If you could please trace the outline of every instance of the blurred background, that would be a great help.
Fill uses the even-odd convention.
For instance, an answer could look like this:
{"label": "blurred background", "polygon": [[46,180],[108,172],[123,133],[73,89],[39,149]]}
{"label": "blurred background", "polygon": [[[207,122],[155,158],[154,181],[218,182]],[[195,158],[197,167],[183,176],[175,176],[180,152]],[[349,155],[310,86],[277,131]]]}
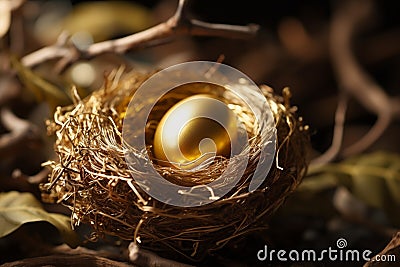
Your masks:
{"label": "blurred background", "polygon": [[[243,266],[257,264],[255,253],[266,244],[272,247],[285,249],[310,248],[323,249],[333,245],[338,238],[347,238],[348,247],[369,249],[376,253],[382,250],[400,226],[400,141],[400,111],[400,20],[396,1],[383,0],[377,1],[296,1],[292,0],[274,1],[189,0],[189,16],[207,22],[239,25],[260,24],[258,36],[241,39],[181,35],[148,43],[149,47],[143,47],[123,54],[107,53],[88,60],[79,60],[58,73],[56,69],[58,59],[46,60],[27,69],[14,61],[45,46],[53,45],[65,31],[70,35],[70,41],[79,49],[85,49],[93,43],[121,37],[143,30],[166,20],[174,14],[178,2],[173,0],[110,1],[27,1],[11,12],[10,21],[0,2],[0,46],[0,107],[3,111],[0,126],[0,190],[4,192],[13,190],[32,193],[39,198],[38,182],[45,172],[40,164],[54,157],[52,150],[53,139],[46,134],[45,120],[52,117],[53,107],[70,103],[68,96],[71,85],[75,84],[83,97],[103,85],[104,74],[124,64],[127,69],[152,70],[191,60],[219,60],[244,72],[258,84],[270,85],[278,95],[284,87],[291,87],[292,103],[298,107],[298,113],[310,127],[312,147],[309,156],[310,160],[317,158],[331,146],[335,125],[335,113],[345,85],[333,47],[337,44],[333,35],[334,21],[349,20],[368,5],[372,6],[364,19],[358,22],[349,42],[351,55],[364,75],[382,90],[375,97],[360,87],[358,93],[379,101],[381,93],[393,104],[390,122],[372,143],[353,153],[340,153],[320,166],[313,164],[302,186],[287,201],[270,222],[268,231],[241,240],[204,264]],[[349,92],[340,152],[360,140],[372,127],[380,114],[360,100],[359,96]],[[10,244],[20,244],[23,234],[0,239],[0,255],[10,250]],[[29,127],[29,133],[12,142],[21,127]],[[45,205],[46,210],[69,213],[63,209]],[[9,255],[8,260],[24,258],[24,253]],[[40,86],[41,79],[52,86]],[[357,80],[350,71],[349,81]],[[350,2],[359,8],[348,9]],[[27,80],[20,77],[32,77]]]}

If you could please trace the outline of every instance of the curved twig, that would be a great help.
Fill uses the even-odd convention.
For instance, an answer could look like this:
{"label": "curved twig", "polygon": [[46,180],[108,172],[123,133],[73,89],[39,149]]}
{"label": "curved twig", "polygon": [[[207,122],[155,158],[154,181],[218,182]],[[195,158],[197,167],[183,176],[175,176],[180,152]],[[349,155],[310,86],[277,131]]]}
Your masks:
{"label": "curved twig", "polygon": [[80,255],[74,255],[72,258],[71,255],[54,255],[23,259],[18,261],[6,263],[1,266],[6,267],[30,267],[53,266],[65,267],[72,266],[89,266],[114,267],[130,267],[135,266],[128,263],[121,262],[109,259],[94,255],[88,255],[82,254]]}
{"label": "curved twig", "polygon": [[40,138],[38,130],[36,126],[28,121],[21,119],[16,116],[8,109],[5,108],[0,111],[0,118],[2,123],[7,129],[11,131],[10,133],[7,133],[0,136],[0,157],[6,156],[11,151],[24,145],[28,142],[28,143],[39,142]]}
{"label": "curved twig", "polygon": [[135,243],[136,242],[131,242],[128,249],[129,251],[129,261],[139,266],[158,267],[167,267],[171,266],[180,267],[192,267],[194,266],[190,265],[163,258],[152,252],[142,249],[139,248]]}
{"label": "curved twig", "polygon": [[310,162],[313,165],[319,165],[327,163],[333,161],[337,156],[340,152],[342,145],[344,130],[344,126],[347,108],[348,102],[348,96],[346,92],[342,92],[339,96],[337,108],[335,114],[335,121],[333,134],[332,143],[328,150],[318,157]]}
{"label": "curved twig", "polygon": [[20,169],[15,169],[12,173],[12,178],[20,180],[24,180],[31,184],[35,184],[37,185],[41,183],[45,182],[50,172],[50,170],[46,168],[44,168],[39,172],[33,175],[27,175],[23,173]]}
{"label": "curved twig", "polygon": [[359,141],[342,151],[343,157],[362,152],[375,142],[383,133],[389,125],[393,117],[392,104],[389,97],[381,87],[364,71],[362,67],[357,61],[351,49],[351,39],[363,23],[369,16],[373,9],[373,2],[369,0],[365,1],[354,0],[356,1],[349,1],[338,10],[332,21],[331,28],[331,55],[333,66],[341,88],[350,94],[361,103],[369,111],[377,115],[378,118],[375,124]]}

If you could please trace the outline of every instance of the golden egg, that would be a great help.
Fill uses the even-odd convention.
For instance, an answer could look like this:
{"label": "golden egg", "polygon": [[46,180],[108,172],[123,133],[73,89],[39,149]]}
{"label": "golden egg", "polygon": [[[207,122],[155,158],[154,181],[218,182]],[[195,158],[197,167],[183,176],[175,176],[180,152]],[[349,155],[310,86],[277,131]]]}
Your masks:
{"label": "golden egg", "polygon": [[181,100],[165,113],[155,131],[154,143],[154,155],[159,160],[159,164],[164,165],[174,166],[181,169],[189,170],[204,166],[217,156],[229,157],[231,153],[231,145],[234,144],[238,136],[238,125],[235,113],[225,104],[211,95],[205,94],[199,94]]}

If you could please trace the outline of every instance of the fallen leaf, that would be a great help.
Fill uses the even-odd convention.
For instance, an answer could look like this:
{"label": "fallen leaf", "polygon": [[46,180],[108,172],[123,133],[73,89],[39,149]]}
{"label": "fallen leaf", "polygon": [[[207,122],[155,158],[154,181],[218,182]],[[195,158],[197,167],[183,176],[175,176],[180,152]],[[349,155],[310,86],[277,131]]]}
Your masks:
{"label": "fallen leaf", "polygon": [[57,228],[66,243],[72,247],[76,247],[79,243],[77,234],[71,229],[70,218],[64,215],[53,213],[49,213],[44,210],[40,202],[30,193],[22,193],[14,191],[4,193],[0,193],[0,238],[9,234],[16,230],[21,226],[26,223],[43,221],[51,224]]}

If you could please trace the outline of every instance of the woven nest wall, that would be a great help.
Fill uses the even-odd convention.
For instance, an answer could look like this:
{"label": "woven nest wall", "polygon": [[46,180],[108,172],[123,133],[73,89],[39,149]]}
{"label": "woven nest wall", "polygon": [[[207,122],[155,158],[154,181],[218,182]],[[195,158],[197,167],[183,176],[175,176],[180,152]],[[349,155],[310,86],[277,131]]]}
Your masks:
{"label": "woven nest wall", "polygon": [[[43,198],[48,201],[62,203],[72,210],[72,223],[75,227],[81,223],[89,224],[93,229],[93,239],[110,235],[133,241],[144,247],[163,254],[182,256],[196,260],[222,247],[229,241],[266,227],[266,222],[269,217],[283,202],[287,195],[296,188],[305,174],[307,163],[305,158],[308,142],[307,128],[295,114],[295,108],[289,106],[289,90],[284,90],[284,97],[274,95],[272,89],[266,86],[260,86],[272,110],[277,130],[277,153],[279,160],[273,165],[266,179],[256,191],[249,193],[248,188],[250,182],[247,178],[254,169],[258,159],[257,146],[257,138],[252,130],[253,125],[251,121],[245,120],[249,136],[254,137],[250,143],[251,157],[244,176],[230,192],[221,199],[206,205],[187,208],[168,205],[150,197],[137,185],[126,162],[121,131],[128,104],[134,92],[149,76],[135,72],[123,74],[121,70],[116,70],[107,77],[103,87],[82,100],[75,94],[76,98],[74,105],[57,109],[54,115],[54,120],[48,122],[48,132],[56,136],[55,150],[58,156],[58,160],[46,163],[52,170],[48,183],[42,185]],[[146,141],[149,145],[147,152],[151,155],[151,140],[160,115],[170,106],[188,95],[198,92],[195,87],[193,91],[179,92],[161,100],[161,104],[155,106],[154,117],[150,118],[146,127]],[[197,184],[195,177],[203,175],[181,172],[153,163],[158,171],[165,174],[168,179],[178,183]],[[227,159],[218,159],[209,169],[207,175],[212,178],[226,163]],[[238,116],[247,116],[246,111],[239,108]]]}

